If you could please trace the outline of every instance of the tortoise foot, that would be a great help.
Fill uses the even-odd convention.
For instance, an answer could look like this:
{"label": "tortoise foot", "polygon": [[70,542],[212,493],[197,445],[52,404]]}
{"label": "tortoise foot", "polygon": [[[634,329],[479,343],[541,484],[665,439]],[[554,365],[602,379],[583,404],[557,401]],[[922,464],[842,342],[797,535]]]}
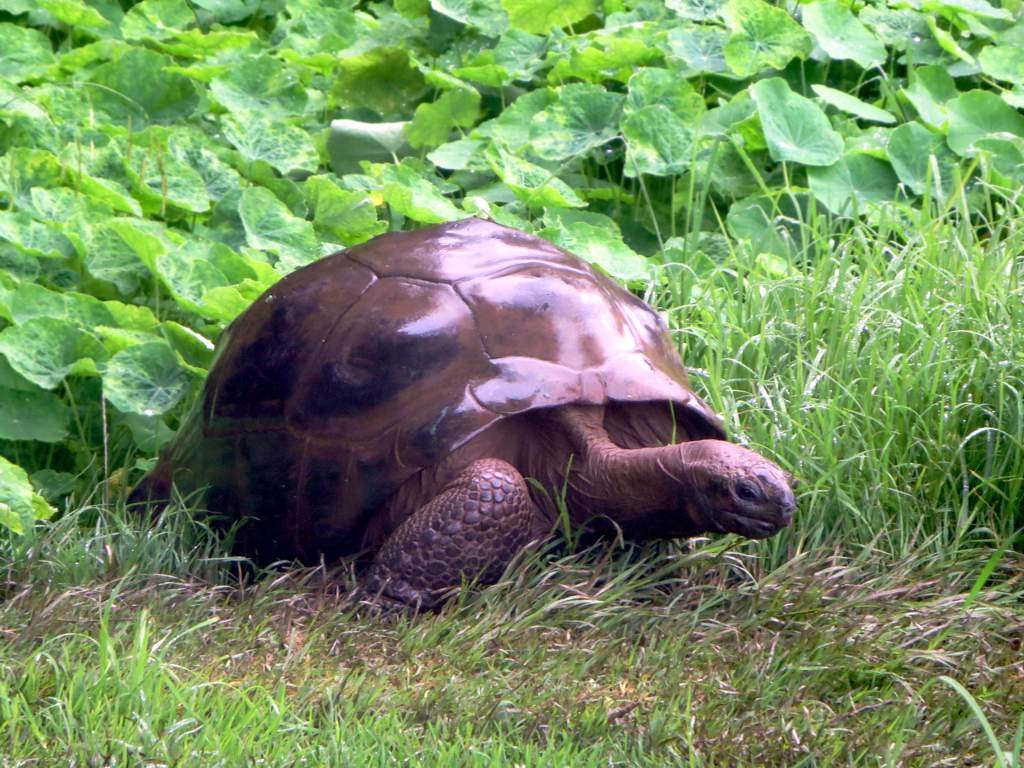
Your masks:
{"label": "tortoise foot", "polygon": [[390,599],[418,609],[431,609],[442,603],[450,591],[468,581],[486,584],[496,581],[513,558],[524,546],[544,532],[545,520],[531,501],[524,479],[512,465],[498,459],[481,459],[472,463],[440,493],[406,519],[384,543],[365,577],[365,589],[368,595]]}

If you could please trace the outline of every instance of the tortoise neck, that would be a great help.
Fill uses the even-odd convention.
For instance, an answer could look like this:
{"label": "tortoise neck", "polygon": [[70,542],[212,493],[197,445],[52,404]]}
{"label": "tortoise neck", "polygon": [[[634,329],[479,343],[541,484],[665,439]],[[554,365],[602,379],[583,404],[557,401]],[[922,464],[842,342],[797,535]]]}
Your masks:
{"label": "tortoise neck", "polygon": [[630,535],[641,535],[649,527],[652,533],[687,535],[703,530],[699,501],[704,472],[700,456],[701,441],[656,447],[622,448],[611,440],[603,425],[603,407],[582,406],[564,409],[560,416],[572,447],[573,459],[567,486],[567,504],[574,523],[582,524],[591,518],[604,516],[629,529]]}

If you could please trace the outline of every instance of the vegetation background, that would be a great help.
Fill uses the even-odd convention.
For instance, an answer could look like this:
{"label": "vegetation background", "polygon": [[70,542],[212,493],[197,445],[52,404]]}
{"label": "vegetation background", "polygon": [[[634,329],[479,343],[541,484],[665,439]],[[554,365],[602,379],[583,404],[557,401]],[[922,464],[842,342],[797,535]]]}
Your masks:
{"label": "vegetation background", "polygon": [[[1019,0],[814,0],[802,4],[752,0],[447,0],[0,0],[0,766],[75,765],[975,765],[1020,766],[1024,736],[1024,286],[1024,7]],[[379,617],[354,601],[348,566],[270,570],[251,581],[187,509],[169,509],[152,527],[123,510],[122,497],[173,432],[201,385],[218,333],[270,284],[297,267],[380,233],[478,214],[537,233],[590,260],[664,311],[699,389],[725,418],[734,437],[776,458],[801,480],[796,524],[768,543],[722,539],[577,549],[566,539],[512,567],[499,585],[459,595],[437,616]]]}

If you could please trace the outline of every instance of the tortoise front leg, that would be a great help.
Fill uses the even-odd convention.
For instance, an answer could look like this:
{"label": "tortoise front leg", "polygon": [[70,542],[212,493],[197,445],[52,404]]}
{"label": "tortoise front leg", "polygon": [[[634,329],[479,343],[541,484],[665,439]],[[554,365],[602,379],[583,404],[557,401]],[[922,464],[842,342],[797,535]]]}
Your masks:
{"label": "tortoise front leg", "polygon": [[365,589],[372,595],[382,595],[418,608],[432,608],[441,602],[445,591],[467,580],[476,579],[482,583],[495,583],[513,557],[529,542],[548,533],[546,521],[530,498],[525,481],[515,467],[498,459],[480,459],[472,463],[436,496],[406,519],[384,542],[366,576]]}

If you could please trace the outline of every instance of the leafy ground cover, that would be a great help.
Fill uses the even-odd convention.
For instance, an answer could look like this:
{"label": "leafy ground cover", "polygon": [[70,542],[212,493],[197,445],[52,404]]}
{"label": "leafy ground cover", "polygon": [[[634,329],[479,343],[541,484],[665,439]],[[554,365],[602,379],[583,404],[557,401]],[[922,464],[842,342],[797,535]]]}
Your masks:
{"label": "leafy ground cover", "polygon": [[[1020,531],[1024,524],[1024,237],[1020,193],[1024,180],[1024,24],[1020,2],[965,1],[773,4],[759,0],[422,2],[353,3],[324,0],[0,0],[0,559],[5,575],[0,613],[0,765],[373,764],[474,764],[905,765],[1009,765],[1020,760],[1023,686]],[[698,386],[740,439],[776,458],[800,479],[800,515],[791,531],[757,547],[731,540],[547,554],[513,568],[504,582],[431,618],[384,620],[351,603],[347,572],[277,571],[240,586],[215,543],[176,514],[151,531],[116,503],[170,437],[202,382],[218,332],[281,274],[375,234],[474,214],[529,229],[588,258],[664,310]]]}

